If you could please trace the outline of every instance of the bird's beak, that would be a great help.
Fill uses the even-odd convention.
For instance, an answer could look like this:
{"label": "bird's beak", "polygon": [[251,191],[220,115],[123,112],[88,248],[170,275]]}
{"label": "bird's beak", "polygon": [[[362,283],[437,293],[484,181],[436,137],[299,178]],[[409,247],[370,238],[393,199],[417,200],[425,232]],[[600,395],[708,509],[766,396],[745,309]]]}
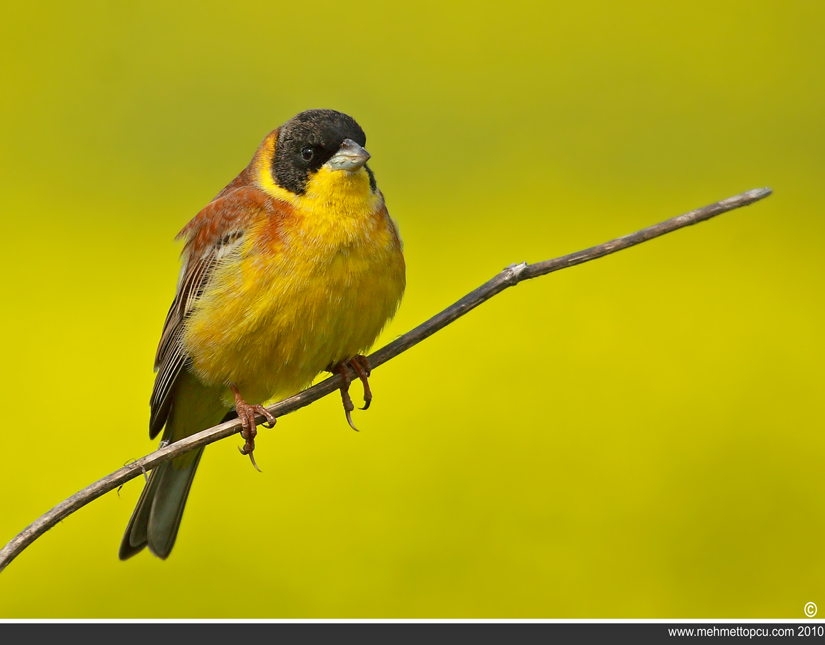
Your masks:
{"label": "bird's beak", "polygon": [[333,170],[345,170],[351,172],[358,171],[370,158],[370,154],[362,147],[354,141],[350,139],[345,139],[338,151],[335,154],[327,163]]}

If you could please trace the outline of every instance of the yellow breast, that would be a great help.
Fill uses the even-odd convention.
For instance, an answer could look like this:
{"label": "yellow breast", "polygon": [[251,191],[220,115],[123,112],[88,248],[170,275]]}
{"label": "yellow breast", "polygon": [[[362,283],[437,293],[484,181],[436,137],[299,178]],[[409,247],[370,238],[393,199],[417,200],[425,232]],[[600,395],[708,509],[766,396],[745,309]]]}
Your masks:
{"label": "yellow breast", "polygon": [[405,286],[405,267],[398,233],[387,212],[380,191],[371,191],[369,177],[363,168],[354,173],[320,169],[301,196],[262,182],[263,190],[291,205],[291,214],[277,222],[262,213],[247,230],[239,247],[220,262],[187,322],[182,340],[196,375],[208,385],[237,385],[246,401],[255,403],[290,395],[307,386],[317,374],[334,363],[366,351],[397,308]]}

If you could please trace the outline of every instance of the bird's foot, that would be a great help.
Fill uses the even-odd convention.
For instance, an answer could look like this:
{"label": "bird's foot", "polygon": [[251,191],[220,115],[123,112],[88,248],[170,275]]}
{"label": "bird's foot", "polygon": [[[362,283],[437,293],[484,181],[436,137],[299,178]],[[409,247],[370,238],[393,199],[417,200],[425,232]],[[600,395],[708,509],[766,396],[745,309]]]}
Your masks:
{"label": "bird's foot", "polygon": [[231,389],[234,395],[235,401],[235,408],[242,425],[241,437],[245,440],[245,444],[243,448],[239,448],[241,454],[249,456],[254,467],[261,472],[254,458],[253,453],[255,446],[254,440],[257,435],[257,424],[256,415],[262,415],[267,421],[262,424],[266,427],[271,428],[275,426],[276,418],[260,404],[255,405],[251,405],[245,402],[241,396],[237,388],[233,385]]}
{"label": "bird's foot", "polygon": [[340,388],[345,415],[348,423],[353,430],[357,430],[352,421],[351,413],[355,408],[348,391],[352,380],[349,374],[348,368],[352,369],[361,381],[364,389],[364,406],[361,410],[368,410],[372,400],[372,395],[368,380],[371,371],[371,367],[367,358],[362,355],[357,355],[347,361],[343,361],[333,366],[327,370],[335,374],[339,374],[343,377],[343,382]]}

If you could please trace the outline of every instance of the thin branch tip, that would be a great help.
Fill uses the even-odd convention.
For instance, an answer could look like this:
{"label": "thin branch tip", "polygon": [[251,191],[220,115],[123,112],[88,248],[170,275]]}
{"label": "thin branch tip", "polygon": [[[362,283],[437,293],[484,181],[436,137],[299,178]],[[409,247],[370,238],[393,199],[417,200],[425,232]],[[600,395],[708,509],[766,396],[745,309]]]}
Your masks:
{"label": "thin branch tip", "polygon": [[[579,252],[533,264],[521,263],[511,265],[449,307],[366,358],[373,369],[406,351],[504,290],[522,281],[594,260],[688,226],[711,219],[722,213],[752,204],[772,194],[772,188],[765,187],[751,190]],[[238,418],[207,429],[166,446],[163,441],[158,449],[146,456],[136,460],[88,486],[59,504],[36,520],[11,540],[0,552],[0,572],[27,547],[50,528],[95,499],[169,460],[195,449],[236,434],[242,427]],[[282,417],[339,390],[343,377],[338,373],[314,386],[266,409],[276,417]]]}
{"label": "thin branch tip", "polygon": [[725,204],[732,200],[742,200],[751,203],[762,199],[772,194],[773,190],[768,187],[764,187],[750,190],[741,195],[729,198],[727,200],[723,200],[719,203]]}

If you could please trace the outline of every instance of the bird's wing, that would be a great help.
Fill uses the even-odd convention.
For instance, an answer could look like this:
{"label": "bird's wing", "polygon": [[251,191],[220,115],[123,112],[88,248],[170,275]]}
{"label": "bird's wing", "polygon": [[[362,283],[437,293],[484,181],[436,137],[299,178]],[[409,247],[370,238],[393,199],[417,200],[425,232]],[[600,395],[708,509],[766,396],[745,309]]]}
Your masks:
{"label": "bird's wing", "polygon": [[186,240],[183,253],[184,261],[175,297],[166,318],[155,358],[156,377],[150,401],[150,438],[154,438],[161,430],[166,422],[172,403],[172,392],[177,379],[189,358],[183,346],[183,335],[185,323],[198,299],[207,287],[212,276],[222,260],[238,250],[243,241],[245,231],[267,205],[256,188],[243,187],[215,199],[196,216],[178,235]]}

